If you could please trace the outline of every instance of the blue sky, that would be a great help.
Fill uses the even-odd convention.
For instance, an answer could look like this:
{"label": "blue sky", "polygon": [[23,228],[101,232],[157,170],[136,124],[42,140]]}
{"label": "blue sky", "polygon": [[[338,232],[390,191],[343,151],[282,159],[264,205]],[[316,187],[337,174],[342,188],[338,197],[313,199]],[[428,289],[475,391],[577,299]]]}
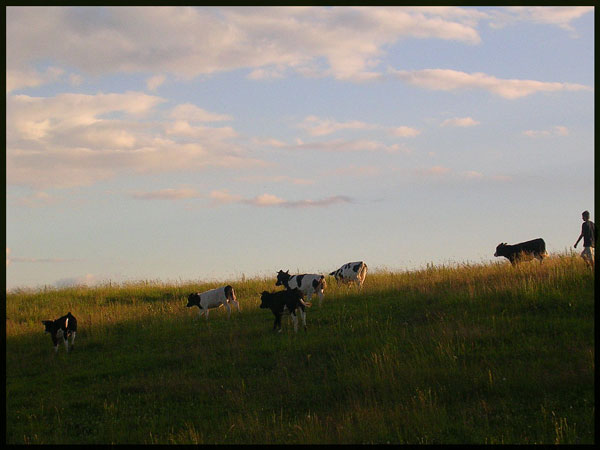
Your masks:
{"label": "blue sky", "polygon": [[6,212],[7,288],[153,280],[162,282],[232,280],[242,277],[273,276],[278,271],[329,273],[348,261],[364,260],[371,269],[412,270],[429,264],[482,263],[492,261],[496,245],[543,237],[550,252],[565,252],[579,236],[582,210],[589,209],[594,221],[594,11],[592,7],[269,7],[265,8],[147,7],[7,7]]}

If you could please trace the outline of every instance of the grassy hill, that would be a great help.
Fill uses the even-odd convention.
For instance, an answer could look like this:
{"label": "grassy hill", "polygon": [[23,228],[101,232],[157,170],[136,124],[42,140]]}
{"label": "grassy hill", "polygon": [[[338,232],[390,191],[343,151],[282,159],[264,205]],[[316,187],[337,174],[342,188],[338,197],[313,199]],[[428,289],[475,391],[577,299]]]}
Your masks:
{"label": "grassy hill", "polygon": [[[272,333],[272,312],[259,309],[261,291],[275,290],[274,279],[231,280],[242,308],[228,319],[223,308],[199,320],[198,309],[185,308],[188,293],[213,288],[218,284],[140,282],[128,285],[8,292],[6,304],[6,440],[7,444],[146,443],[182,444],[189,443],[413,443],[417,444],[492,443],[584,444],[594,442],[594,275],[576,255],[553,256],[541,266],[535,261],[512,268],[508,263],[431,266],[414,272],[369,272],[362,292],[337,286],[330,276],[322,308],[316,301],[307,313],[308,331],[295,334],[287,317],[283,322],[283,333]],[[78,318],[79,326],[74,352],[66,355],[62,343],[56,356],[49,336],[44,334],[41,320],[54,319],[70,311]]]}

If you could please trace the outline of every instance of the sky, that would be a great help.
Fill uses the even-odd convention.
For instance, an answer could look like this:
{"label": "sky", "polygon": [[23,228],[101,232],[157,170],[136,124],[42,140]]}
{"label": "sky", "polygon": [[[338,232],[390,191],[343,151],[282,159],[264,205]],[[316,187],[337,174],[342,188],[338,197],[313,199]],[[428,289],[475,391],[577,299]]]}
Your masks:
{"label": "sky", "polygon": [[328,273],[350,261],[365,261],[370,270],[406,271],[436,265],[493,263],[496,245],[543,237],[550,253],[570,252],[581,230],[581,212],[588,209],[594,222],[594,7],[439,7],[6,7],[6,289],[105,283],[229,281],[257,277],[273,277],[280,268],[295,273]]}

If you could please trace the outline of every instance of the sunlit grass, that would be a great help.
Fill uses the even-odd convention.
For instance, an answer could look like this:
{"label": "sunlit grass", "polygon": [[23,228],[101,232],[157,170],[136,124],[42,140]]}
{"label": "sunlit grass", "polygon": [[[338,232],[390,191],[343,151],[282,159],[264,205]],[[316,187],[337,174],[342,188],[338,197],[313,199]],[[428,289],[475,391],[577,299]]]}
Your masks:
{"label": "sunlit grass", "polygon": [[[233,284],[243,312],[233,311],[229,321],[223,308],[199,319],[198,310],[185,308],[189,292],[208,290],[220,284],[142,282],[129,284],[8,292],[6,308],[7,443],[160,443],[173,444],[256,443],[276,444],[295,443],[593,443],[594,437],[594,278],[590,270],[574,254],[551,257],[541,265],[535,261],[512,268],[508,263],[430,265],[414,272],[370,271],[362,291],[339,285],[330,277],[323,305],[308,309],[308,332],[293,333],[291,324],[284,320],[282,334],[272,333],[272,313],[258,308],[262,290],[275,290],[274,279],[257,278],[223,282]],[[78,319],[80,328],[73,353],[55,355],[49,337],[44,335],[41,320],[59,317],[70,310]]]}

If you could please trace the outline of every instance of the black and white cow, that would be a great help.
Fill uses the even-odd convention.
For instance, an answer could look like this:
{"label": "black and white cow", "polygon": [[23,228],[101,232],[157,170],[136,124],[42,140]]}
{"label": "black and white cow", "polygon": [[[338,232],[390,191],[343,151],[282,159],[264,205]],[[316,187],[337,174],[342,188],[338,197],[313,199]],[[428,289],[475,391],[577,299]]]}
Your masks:
{"label": "black and white cow", "polygon": [[260,308],[265,309],[271,309],[275,317],[273,329],[281,332],[281,319],[282,315],[289,314],[293,322],[294,328],[294,332],[297,332],[298,325],[297,312],[299,309],[305,332],[306,330],[306,317],[305,308],[311,306],[311,302],[303,302],[304,294],[297,288],[270,293],[266,291],[262,291]]}
{"label": "black and white cow", "polygon": [[77,319],[69,311],[66,315],[54,320],[46,320],[41,322],[45,327],[45,333],[50,333],[51,338],[54,345],[55,352],[58,352],[59,339],[63,338],[65,346],[67,352],[69,352],[68,337],[71,336],[71,348],[72,350],[77,330]]}
{"label": "black and white cow", "polygon": [[306,296],[309,302],[313,293],[319,295],[319,306],[321,306],[323,296],[323,292],[326,287],[325,277],[320,274],[308,274],[290,275],[289,270],[284,273],[281,269],[277,275],[276,287],[282,285],[287,289],[299,288]]}
{"label": "black and white cow", "polygon": [[336,280],[338,284],[341,283],[349,284],[354,283],[358,285],[359,289],[362,288],[367,272],[367,266],[362,260],[357,262],[352,262],[345,264],[335,271],[332,272],[328,275],[333,275]]}
{"label": "black and white cow", "polygon": [[544,258],[548,256],[544,240],[540,238],[512,245],[508,245],[507,243],[502,243],[498,245],[494,254],[495,257],[507,257],[513,266],[520,261],[527,261],[536,258],[540,260],[540,264],[542,263]]}
{"label": "black and white cow", "polygon": [[199,306],[199,315],[205,314],[206,319],[208,319],[209,309],[217,308],[223,305],[226,307],[229,319],[231,312],[230,303],[233,303],[237,308],[238,312],[241,310],[233,288],[229,285],[198,293],[189,294],[187,307]]}

